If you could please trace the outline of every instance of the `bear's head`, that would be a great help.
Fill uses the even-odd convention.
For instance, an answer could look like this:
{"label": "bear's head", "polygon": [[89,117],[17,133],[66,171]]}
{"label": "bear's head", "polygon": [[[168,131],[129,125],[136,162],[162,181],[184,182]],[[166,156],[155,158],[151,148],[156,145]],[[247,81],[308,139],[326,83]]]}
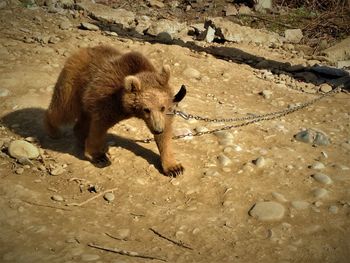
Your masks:
{"label": "bear's head", "polygon": [[182,86],[179,92],[174,96],[169,84],[170,72],[170,66],[163,66],[161,72],[142,72],[135,75],[127,76],[124,81],[124,86],[125,90],[123,102],[124,104],[124,108],[133,115],[144,120],[150,131],[154,134],[160,134],[164,131],[167,115],[172,110],[173,106],[182,100],[186,94],[186,90],[184,86]]}

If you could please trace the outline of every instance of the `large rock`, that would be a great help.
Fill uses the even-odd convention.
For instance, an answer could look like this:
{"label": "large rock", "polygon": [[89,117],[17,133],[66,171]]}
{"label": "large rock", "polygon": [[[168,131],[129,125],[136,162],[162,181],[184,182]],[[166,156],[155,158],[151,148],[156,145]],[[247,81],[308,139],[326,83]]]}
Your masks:
{"label": "large rock", "polygon": [[163,32],[165,32],[172,36],[172,37],[176,36],[179,33],[186,28],[186,23],[180,23],[176,21],[165,19],[161,19],[157,21],[152,23],[149,28],[147,32],[149,34],[153,36],[157,36],[159,34]]}
{"label": "large rock", "polygon": [[350,36],[339,43],[329,48],[324,50],[322,53],[325,55],[333,62],[348,60],[350,59]]}
{"label": "large rock", "polygon": [[9,155],[17,159],[21,159],[25,158],[30,159],[34,159],[38,157],[39,155],[39,151],[37,147],[30,143],[26,141],[22,140],[16,140],[11,142],[8,148]]}
{"label": "large rock", "polygon": [[256,1],[255,10],[260,11],[264,11],[266,9],[272,9],[272,0],[258,0]]}
{"label": "large rock", "polygon": [[283,218],[285,211],[285,210],[284,206],[276,202],[272,201],[266,201],[264,202],[259,202],[254,205],[249,212],[249,216],[250,215],[262,221],[270,221],[279,220]]}
{"label": "large rock", "polygon": [[301,29],[287,29],[289,30],[285,30],[285,37],[288,42],[298,44],[296,43],[300,43],[301,39],[303,38],[303,34]]}
{"label": "large rock", "polygon": [[227,21],[220,17],[215,18],[210,18],[212,24],[216,29],[216,33],[221,37],[227,41],[241,43],[241,42],[246,43],[250,43],[250,42],[262,44],[269,47],[272,43],[277,44],[282,44],[284,39],[275,33],[264,32],[263,30],[253,29],[249,27],[239,25],[234,23],[230,21]]}
{"label": "large rock", "polygon": [[91,17],[102,22],[105,22],[117,24],[122,29],[135,27],[135,13],[131,12],[124,9],[113,9],[107,6],[100,4],[95,4],[90,1],[86,0],[82,0],[81,2],[76,4],[76,8],[86,11],[89,15]]}

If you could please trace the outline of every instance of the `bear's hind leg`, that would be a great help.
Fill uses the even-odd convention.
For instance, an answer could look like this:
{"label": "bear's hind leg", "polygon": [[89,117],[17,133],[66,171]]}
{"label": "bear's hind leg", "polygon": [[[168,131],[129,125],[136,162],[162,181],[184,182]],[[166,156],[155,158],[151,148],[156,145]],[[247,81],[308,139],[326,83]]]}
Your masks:
{"label": "bear's hind leg", "polygon": [[79,117],[77,121],[74,126],[74,133],[79,147],[84,148],[85,142],[88,136],[90,125],[90,117],[88,113],[82,112]]}

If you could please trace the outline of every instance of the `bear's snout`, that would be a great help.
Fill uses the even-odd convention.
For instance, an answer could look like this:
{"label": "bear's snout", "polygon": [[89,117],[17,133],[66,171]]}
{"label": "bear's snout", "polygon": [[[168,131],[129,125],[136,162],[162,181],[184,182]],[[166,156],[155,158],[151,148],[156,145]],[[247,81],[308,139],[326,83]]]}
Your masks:
{"label": "bear's snout", "polygon": [[156,135],[159,135],[163,133],[163,129],[161,130],[155,130],[152,132]]}
{"label": "bear's snout", "polygon": [[160,112],[152,111],[150,115],[150,120],[149,118],[148,126],[153,134],[158,135],[162,133],[163,133],[165,126],[165,120],[163,114]]}

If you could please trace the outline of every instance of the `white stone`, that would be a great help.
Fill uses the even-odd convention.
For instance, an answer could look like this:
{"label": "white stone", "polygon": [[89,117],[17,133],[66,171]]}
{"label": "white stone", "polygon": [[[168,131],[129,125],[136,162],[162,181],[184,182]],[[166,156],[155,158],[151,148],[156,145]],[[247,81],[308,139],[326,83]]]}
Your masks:
{"label": "white stone", "polygon": [[266,165],[266,161],[264,157],[260,156],[262,157],[259,157],[252,162],[257,166],[255,167],[261,168],[265,166]]}
{"label": "white stone", "polygon": [[322,173],[315,173],[315,174],[311,176],[318,182],[324,184],[331,184],[332,182],[331,178],[329,176]]}
{"label": "white stone", "polygon": [[324,83],[320,85],[320,91],[326,93],[330,92],[331,90],[332,92],[332,87],[328,84],[326,83]]}
{"label": "white stone", "polygon": [[314,189],[312,192],[315,198],[323,198],[327,196],[328,195],[328,191],[326,189],[322,188],[316,188],[318,189]]}
{"label": "white stone", "polygon": [[81,256],[81,260],[87,262],[91,261],[95,261],[99,259],[100,257],[99,255],[93,254],[84,254]]}
{"label": "white stone", "polygon": [[193,68],[190,67],[186,68],[183,72],[183,74],[185,77],[192,78],[199,80],[201,77],[201,73],[197,70]]}
{"label": "white stone", "polygon": [[299,210],[303,210],[307,209],[310,205],[311,204],[305,201],[293,201],[292,203],[291,201],[291,205],[296,209]]}
{"label": "white stone", "polygon": [[310,167],[311,169],[320,170],[324,169],[325,167],[326,166],[322,163],[320,162],[317,162],[313,163]]}
{"label": "white stone", "polygon": [[234,5],[230,4],[228,4],[225,9],[225,15],[228,16],[233,16],[238,14],[238,11]]}
{"label": "white stone", "polygon": [[55,201],[60,202],[64,201],[63,197],[59,195],[54,195],[50,198]]}
{"label": "white stone", "polygon": [[291,43],[295,43],[295,44],[300,42],[303,37],[303,34],[301,29],[288,29],[286,30],[285,31],[285,37],[287,41]]}
{"label": "white stone", "polygon": [[281,202],[285,202],[289,201],[284,197],[285,196],[277,192],[273,192],[271,193],[272,195],[277,201]]}
{"label": "white stone", "polygon": [[270,221],[279,220],[283,218],[285,212],[285,208],[280,204],[276,202],[272,201],[267,201],[263,202],[259,202],[254,205],[249,212],[250,215],[262,221]]}
{"label": "white stone", "polygon": [[272,7],[272,0],[257,0],[255,6],[255,10],[259,11],[263,11],[265,9],[271,9]]}
{"label": "white stone", "polygon": [[218,157],[218,160],[220,164],[221,165],[225,167],[225,166],[229,166],[231,163],[232,165],[232,163],[231,159],[226,156],[225,154],[221,153],[220,153]]}
{"label": "white stone", "polygon": [[271,92],[273,91],[267,90],[263,90],[261,93],[262,96],[266,99],[270,99],[273,93]]}
{"label": "white stone", "polygon": [[4,88],[0,88],[0,97],[5,97],[9,95],[10,94],[9,90]]}
{"label": "white stone", "polygon": [[10,156],[11,156],[17,159],[23,158],[34,159],[38,157],[39,155],[39,151],[37,147],[30,143],[26,141],[22,140],[14,140],[16,141],[12,141],[9,146],[8,149]]}
{"label": "white stone", "polygon": [[93,24],[86,22],[82,22],[80,27],[83,29],[93,31],[98,31],[99,29],[99,27]]}
{"label": "white stone", "polygon": [[109,202],[112,202],[115,198],[114,194],[109,192],[104,194],[104,199]]}
{"label": "white stone", "polygon": [[54,176],[57,176],[63,174],[66,170],[61,166],[59,166],[55,168],[50,171],[50,174]]}
{"label": "white stone", "polygon": [[331,205],[329,208],[329,212],[335,214],[337,214],[339,209],[338,208],[336,205]]}

